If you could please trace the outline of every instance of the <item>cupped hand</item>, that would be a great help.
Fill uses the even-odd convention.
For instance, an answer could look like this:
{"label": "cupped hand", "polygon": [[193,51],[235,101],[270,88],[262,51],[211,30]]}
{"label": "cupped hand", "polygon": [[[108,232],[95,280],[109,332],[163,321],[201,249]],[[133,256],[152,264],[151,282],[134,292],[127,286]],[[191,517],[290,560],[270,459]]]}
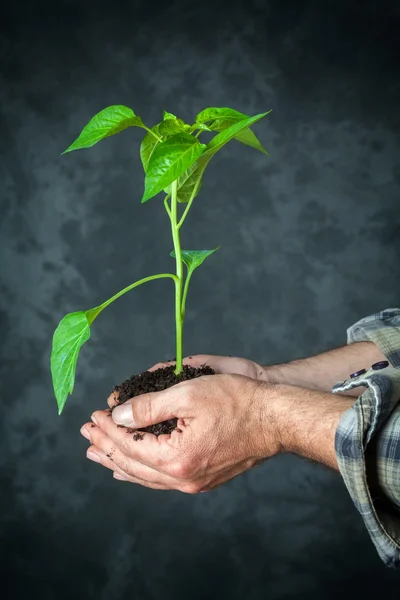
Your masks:
{"label": "cupped hand", "polygon": [[[164,391],[141,395],[116,407],[112,413],[108,411],[96,411],[92,416],[93,424],[87,423],[81,429],[82,434],[91,441],[87,456],[114,471],[114,478],[133,482],[156,489],[173,489],[188,493],[196,493],[213,489],[280,451],[281,447],[279,437],[274,428],[274,419],[269,417],[269,397],[274,397],[274,386],[240,375],[217,374],[182,382]],[[140,432],[141,439],[135,440],[133,432],[117,425],[122,425],[134,429],[139,429],[177,417],[177,428],[169,434],[156,435],[146,432]]]}
{"label": "cupped hand", "polygon": [[[266,371],[264,367],[253,361],[243,358],[227,356],[220,356],[214,355],[200,354],[187,357],[183,360],[183,364],[194,367],[200,367],[204,365],[210,366],[217,374],[234,374],[241,375],[258,380],[264,380]],[[176,363],[173,362],[161,362],[150,368],[149,371],[153,371]]]}

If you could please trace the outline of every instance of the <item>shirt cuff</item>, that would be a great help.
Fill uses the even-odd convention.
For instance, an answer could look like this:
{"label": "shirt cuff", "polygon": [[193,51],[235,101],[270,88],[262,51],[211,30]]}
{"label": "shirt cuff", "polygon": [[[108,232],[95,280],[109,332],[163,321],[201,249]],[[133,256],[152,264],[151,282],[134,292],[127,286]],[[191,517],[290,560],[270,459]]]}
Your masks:
{"label": "shirt cuff", "polygon": [[340,473],[354,503],[381,558],[387,566],[400,568],[400,355],[400,309],[388,309],[359,321],[348,330],[348,343],[363,341],[373,341],[393,365],[379,371],[370,369],[356,377],[337,384],[332,388],[332,392],[345,393],[351,389],[363,386],[368,388],[343,415],[336,432],[335,447]]}
{"label": "shirt cuff", "polygon": [[394,308],[392,309],[386,309],[378,313],[373,314],[358,321],[347,330],[347,343],[350,344],[355,342],[368,341],[374,342],[393,367],[400,367],[400,309]]}

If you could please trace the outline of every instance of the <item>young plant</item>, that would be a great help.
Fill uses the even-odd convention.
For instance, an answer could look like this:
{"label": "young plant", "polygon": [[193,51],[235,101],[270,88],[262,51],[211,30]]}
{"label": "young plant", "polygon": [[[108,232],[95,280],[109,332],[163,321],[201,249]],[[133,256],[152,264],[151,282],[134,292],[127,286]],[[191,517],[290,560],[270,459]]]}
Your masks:
{"label": "young plant", "polygon": [[[69,395],[73,392],[78,355],[83,344],[89,339],[91,325],[103,310],[123,294],[144,283],[163,278],[172,279],[175,285],[176,360],[175,376],[182,372],[183,344],[183,328],[188,287],[194,270],[209,256],[219,248],[208,250],[185,250],[181,249],[180,232],[194,200],[199,193],[204,172],[212,157],[233,138],[268,155],[250,127],[272,111],[250,117],[230,108],[207,108],[199,113],[194,124],[190,125],[170,113],[164,111],[163,120],[150,128],[129,108],[119,104],[103,109],[91,119],[74,142],[63,154],[76,150],[91,147],[101,140],[116,134],[130,127],[137,127],[147,130],[140,147],[140,155],[145,174],[144,192],[142,198],[142,204],[164,191],[164,206],[170,222],[174,250],[170,253],[176,263],[176,272],[157,274],[143,278],[131,284],[95,308],[68,314],[62,319],[54,333],[51,356],[51,369],[54,390],[60,415]],[[217,133],[208,144],[201,143],[198,138],[203,131]],[[185,277],[183,270],[183,262],[187,268]]]}

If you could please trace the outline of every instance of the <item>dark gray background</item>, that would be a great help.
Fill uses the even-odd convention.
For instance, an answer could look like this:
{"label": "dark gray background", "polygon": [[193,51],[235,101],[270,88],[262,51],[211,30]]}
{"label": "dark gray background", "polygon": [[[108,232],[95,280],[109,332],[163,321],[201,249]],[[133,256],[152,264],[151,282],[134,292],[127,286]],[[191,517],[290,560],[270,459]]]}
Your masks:
{"label": "dark gray background", "polygon": [[399,125],[399,5],[394,1],[231,1],[229,5],[215,0],[204,4],[132,2],[9,2],[2,12],[0,47],[1,189],[1,326],[2,358],[1,482],[2,588],[10,581],[6,598],[118,600],[128,598],[320,599],[376,597],[380,590],[386,599],[398,598],[400,574],[383,568],[338,475],[294,457],[277,458],[208,495],[188,496],[175,492],[158,492],[113,481],[109,472],[85,459],[86,442],[78,432],[93,410],[103,406],[112,385],[174,354],[173,289],[169,282],[154,282],[123,297],[96,320],[92,338],[80,355],[75,393],[59,419],[48,373],[52,331],[66,312],[93,307],[135,279],[171,268],[169,226],[159,198],[140,206],[143,176],[138,154],[141,132],[133,129],[87,150],[60,157],[90,117],[109,104],[128,104],[152,126],[166,109],[189,121],[205,106],[231,106],[250,115],[273,108],[272,116],[255,127],[271,158],[233,142],[212,163],[183,232],[184,247],[210,249],[221,243],[222,249],[196,272],[188,301],[185,354],[204,352],[239,355],[267,363],[289,360],[345,343],[345,328],[363,316],[399,304],[399,194],[400,190]]}

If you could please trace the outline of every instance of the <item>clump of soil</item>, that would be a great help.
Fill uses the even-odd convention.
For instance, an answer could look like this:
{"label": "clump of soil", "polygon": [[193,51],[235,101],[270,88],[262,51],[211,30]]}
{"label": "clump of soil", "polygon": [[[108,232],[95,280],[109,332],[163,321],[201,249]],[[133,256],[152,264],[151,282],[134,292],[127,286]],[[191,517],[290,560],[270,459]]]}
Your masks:
{"label": "clump of soil", "polygon": [[[202,376],[215,374],[215,372],[211,367],[204,365],[199,368],[184,365],[183,370],[177,377],[174,372],[175,366],[173,365],[151,372],[147,371],[137,375],[133,375],[131,378],[116,386],[113,391],[118,393],[118,404],[121,404],[130,399],[145,393],[161,391],[186,380],[190,380]],[[139,432],[149,432],[158,435],[172,432],[177,427],[177,417],[145,428],[134,430],[130,428],[126,428],[127,433],[133,433],[135,441],[143,439],[143,435]]]}

